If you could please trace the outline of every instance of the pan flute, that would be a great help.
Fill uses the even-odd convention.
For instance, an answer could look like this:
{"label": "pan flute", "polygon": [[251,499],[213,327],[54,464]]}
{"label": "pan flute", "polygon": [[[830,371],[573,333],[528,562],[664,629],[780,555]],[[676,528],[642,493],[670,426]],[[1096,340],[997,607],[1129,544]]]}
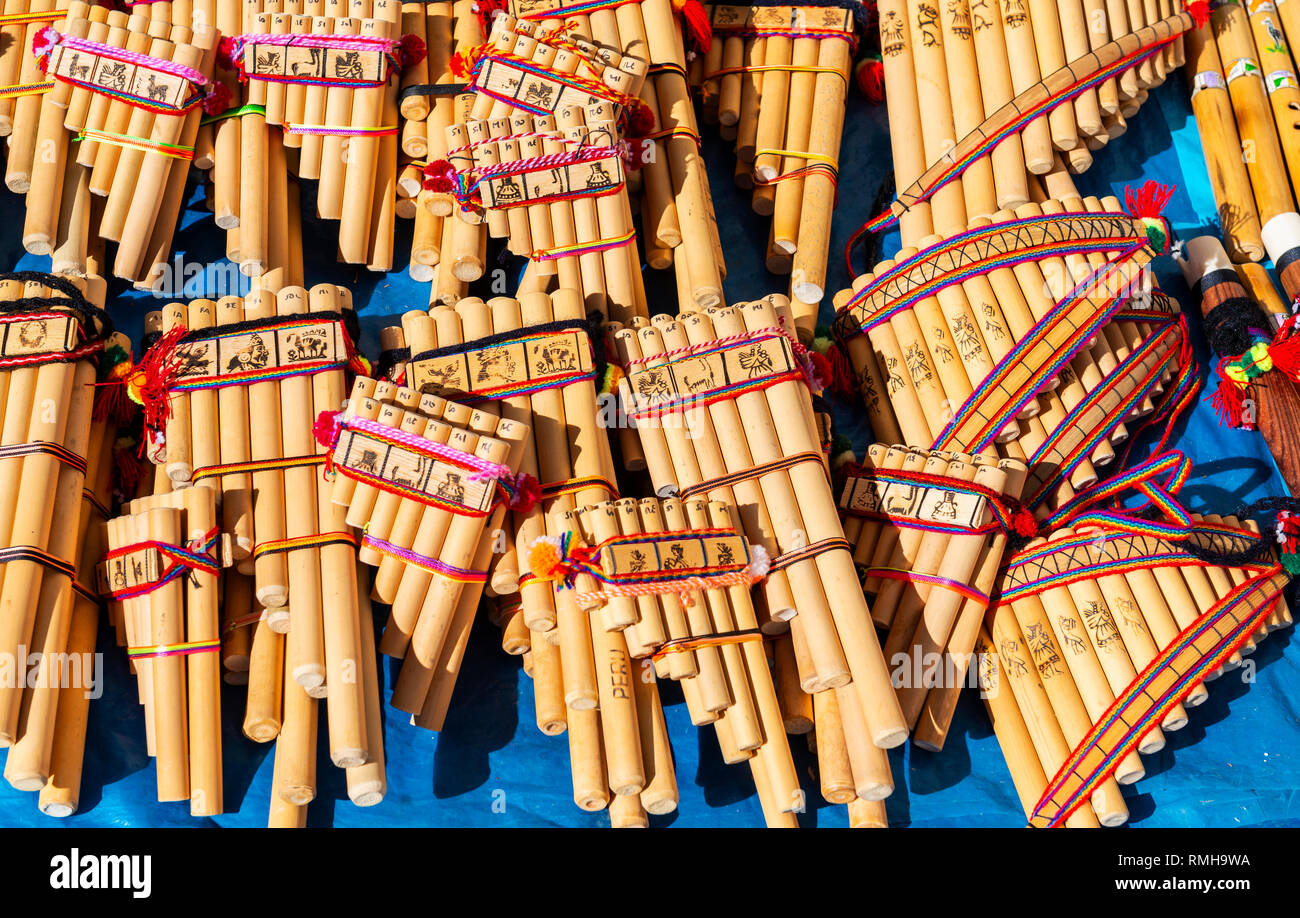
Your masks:
{"label": "pan flute", "polygon": [[905,718],[921,748],[942,749],[957,697],[939,690],[944,684],[962,684],[1008,537],[1018,535],[1018,498],[1028,470],[1017,460],[873,444],[867,449],[862,466],[846,466],[839,501],[845,529],[876,624],[888,631],[883,649]]}
{"label": "pan flute", "polygon": [[21,194],[27,190],[34,165],[42,99],[54,86],[54,80],[41,71],[32,49],[34,39],[47,25],[66,19],[70,5],[68,0],[10,0],[0,14],[0,101],[0,136],[7,137],[6,187]]}
{"label": "pan flute", "polygon": [[0,619],[0,653],[7,662],[7,676],[0,683],[0,741],[8,750],[3,776],[18,790],[41,791],[40,808],[51,816],[69,816],[78,806],[87,708],[101,677],[92,663],[100,602],[93,587],[95,558],[103,550],[101,521],[111,500],[112,447],[118,418],[93,384],[130,360],[106,313],[98,306],[103,288],[86,298],[82,281],[33,271],[0,275],[0,404],[4,414],[0,442],[7,484],[0,508],[0,588],[5,610]]}
{"label": "pan flute", "polygon": [[[586,621],[586,628],[559,630],[557,647],[550,646],[547,633],[533,633],[531,652],[540,727],[549,734],[568,727],[576,803],[585,809],[609,808],[615,825],[625,818],[621,809],[663,814],[676,808],[677,792],[655,679],[666,678],[680,682],[694,724],[714,724],[725,762],[748,761],[768,825],[795,825],[793,814],[804,807],[748,587],[766,571],[766,554],[747,545],[726,505],[697,498],[607,502],[557,513],[559,536],[539,539],[528,550],[533,575],[556,586],[556,605]],[[585,670],[592,670],[598,691],[595,705],[577,704],[582,697],[568,688],[588,682]],[[601,740],[593,746],[584,735],[590,722],[596,724]]]}
{"label": "pan flute", "polygon": [[[1129,815],[1116,784],[1138,781],[1145,773],[1139,754],[1163,748],[1163,734],[1187,725],[1185,708],[1206,700],[1205,681],[1234,665],[1268,632],[1291,622],[1281,590],[1289,579],[1267,537],[1262,540],[1254,524],[1213,516],[1199,517],[1178,511],[1183,520],[1133,525],[1135,518],[1105,513],[1075,516],[1072,527],[1058,529],[1010,556],[1000,577],[999,592],[980,631],[977,648],[980,685],[1025,810],[1033,825],[1118,825]],[[1146,464],[1162,475],[1186,476],[1186,460],[1177,454],[1165,454]]]}
{"label": "pan flute", "polygon": [[329,498],[347,511],[347,519],[366,530],[360,548],[360,559],[376,568],[374,594],[393,607],[379,649],[404,661],[391,698],[394,706],[417,716],[416,722],[433,730],[441,728],[507,507],[522,507],[516,474],[529,430],[525,424],[483,408],[475,408],[365,377],[357,377],[345,412],[319,420],[318,434],[337,476]]}
{"label": "pan flute", "polygon": [[[431,393],[493,412],[525,429],[516,471],[534,480],[538,500],[515,509],[501,539],[501,552],[488,552],[480,571],[493,561],[489,587],[498,596],[520,593],[523,619],[529,629],[543,633],[570,623],[556,608],[550,585],[532,579],[519,560],[533,541],[548,533],[555,512],[618,497],[615,469],[599,406],[596,382],[606,369],[596,365],[592,334],[577,291],[562,289],[553,294],[525,293],[518,300],[495,298],[486,304],[475,298],[465,298],[455,305],[408,313],[402,319],[407,352],[401,355],[404,383],[417,392]],[[384,558],[376,583],[376,598],[395,603],[402,564],[394,558]],[[411,622],[386,633],[380,649],[399,656],[405,653]],[[418,521],[407,515],[394,522],[389,540],[408,549]],[[395,696],[397,701],[415,707],[424,699]],[[594,684],[589,682],[584,697],[593,703],[596,696]],[[496,525],[488,527],[493,540],[497,539]]]}
{"label": "pan flute", "polygon": [[[879,264],[874,274],[860,277],[838,311],[835,330],[850,359],[875,430],[897,432],[908,445],[975,453],[995,451],[1029,465],[1022,500],[1039,514],[1097,480],[1095,466],[1114,461],[1113,444],[1127,437],[1126,418],[1162,418],[1186,402],[1192,382],[1184,352],[1185,330],[1175,302],[1156,289],[1146,290],[1143,268],[1165,243],[1166,231],[1158,217],[1132,217],[1119,211],[1117,200],[1073,199],[1030,204],[947,240],[901,251],[897,260]],[[1134,209],[1146,213],[1155,209],[1137,195]]]}
{"label": "pan flute", "polygon": [[[239,259],[246,274],[261,274],[269,240],[261,236],[266,200],[262,190],[278,186],[285,148],[297,150],[297,173],[301,178],[317,179],[317,216],[339,222],[339,261],[385,272],[392,267],[397,171],[399,74],[404,66],[424,56],[423,40],[400,35],[401,5],[395,0],[349,3],[290,3],[282,10],[279,3],[260,5],[251,2],[244,10],[243,33],[235,37],[230,59],[242,78],[249,80],[248,106],[262,106],[239,119],[241,176],[239,190],[240,209]],[[223,155],[233,155],[233,149],[223,147]]]}
{"label": "pan flute", "polygon": [[752,191],[752,210],[773,220],[765,259],[769,272],[791,275],[791,298],[800,335],[806,340],[811,338],[824,288],[830,225],[827,216],[835,206],[839,148],[849,76],[857,39],[852,4],[807,7],[760,4],[754,6],[707,6],[714,38],[701,72],[695,73],[696,87],[702,90],[705,119],[718,123],[725,139],[734,141],[737,158],[736,184]]}
{"label": "pan flute", "polygon": [[640,85],[640,136],[633,146],[634,162],[640,168],[629,176],[642,190],[643,239],[647,263],[656,268],[674,267],[682,304],[693,303],[701,307],[720,306],[725,265],[704,164],[700,151],[700,138],[688,87],[688,52],[698,56],[707,50],[711,39],[707,15],[696,0],[646,0],[597,4],[550,0],[511,0],[508,11],[520,20],[549,26],[573,22],[579,35],[602,49],[647,62],[646,78]]}
{"label": "pan flute", "polygon": [[740,507],[750,543],[762,546],[774,560],[762,593],[766,608],[760,627],[774,632],[789,628],[808,649],[807,685],[816,689],[853,685],[874,744],[885,749],[904,740],[906,732],[838,517],[808,393],[811,370],[795,337],[787,299],[775,296],[742,307],[660,318],[644,328],[614,334],[626,375],[620,389],[627,414],[634,420],[657,493],[707,497]]}
{"label": "pan flute", "polygon": [[109,521],[103,574],[107,590],[115,605],[114,616],[123,622],[129,657],[136,674],[139,699],[145,710],[147,750],[156,760],[157,789],[159,801],[189,800],[193,816],[212,816],[223,812],[221,743],[219,581],[221,533],[218,524],[215,490],[208,488],[189,488],[130,502],[124,515]]}
{"label": "pan flute", "polygon": [[[168,257],[201,115],[225,105],[225,96],[211,78],[218,38],[209,18],[173,23],[164,18],[131,17],[73,2],[63,20],[38,32],[34,40],[39,68],[55,83],[45,98],[38,136],[52,156],[42,156],[42,169],[33,168],[30,206],[25,234],[33,246],[50,250],[66,217],[68,232],[84,250],[88,228],[98,239],[118,242],[112,273],[144,286],[151,286]],[[102,207],[92,203],[82,190],[102,199]]]}
{"label": "pan flute", "polygon": [[487,43],[473,52],[469,75],[473,92],[466,119],[446,127],[447,160],[430,164],[431,179],[440,190],[455,190],[461,218],[472,223],[486,222],[489,235],[508,238],[508,249],[531,260],[530,268],[540,283],[581,290],[588,308],[619,319],[647,312],[627,195],[619,127],[645,108],[636,94],[645,76],[646,62],[570,34],[569,24],[553,28],[503,16],[497,17]]}
{"label": "pan flute", "polygon": [[205,487],[220,493],[221,530],[230,536],[232,562],[241,573],[253,575],[255,601],[267,610],[268,629],[285,635],[284,666],[296,686],[321,698],[329,685],[331,757],[342,767],[364,762],[368,755],[362,683],[354,677],[360,645],[355,540],[342,508],[332,502],[320,472],[327,459],[312,431],[319,412],[336,410],[345,397],[345,371],[353,357],[351,295],[346,289],[321,284],[315,288],[285,287],[275,294],[256,289],[247,296],[169,304],[163,311],[163,337],[141,363],[138,387],[156,461],[163,467],[170,488]]}

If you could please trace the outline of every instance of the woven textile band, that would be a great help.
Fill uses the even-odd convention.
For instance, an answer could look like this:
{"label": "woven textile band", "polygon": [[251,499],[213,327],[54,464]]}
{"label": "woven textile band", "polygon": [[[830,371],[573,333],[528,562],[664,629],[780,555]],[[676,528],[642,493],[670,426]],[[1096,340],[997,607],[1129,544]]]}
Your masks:
{"label": "woven textile band", "polygon": [[702,481],[698,483],[679,490],[678,497],[684,500],[703,495],[719,488],[729,488],[744,481],[755,479],[774,472],[787,470],[803,463],[815,462],[822,466],[824,458],[820,452],[807,451],[790,455],[774,461],[757,465],[735,472]]}
{"label": "woven textile band", "polygon": [[802,561],[814,558],[825,553],[838,550],[852,551],[852,546],[844,537],[832,537],[820,540],[804,547],[790,550],[776,557],[771,563],[770,572],[780,571]]}

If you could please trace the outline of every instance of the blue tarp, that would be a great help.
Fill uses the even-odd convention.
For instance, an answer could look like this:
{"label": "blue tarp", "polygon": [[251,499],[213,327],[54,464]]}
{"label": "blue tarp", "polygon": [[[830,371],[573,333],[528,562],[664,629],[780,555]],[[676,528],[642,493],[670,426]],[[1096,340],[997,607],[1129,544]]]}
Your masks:
{"label": "blue tarp", "polygon": [[[308,811],[312,826],[608,826],[607,815],[582,813],[572,802],[566,739],[543,736],[534,725],[532,687],[518,660],[500,651],[498,630],[481,621],[473,635],[444,732],[436,735],[409,725],[406,715],[384,708],[389,793],[381,805],[363,810],[348,801],[342,773],[321,756],[318,797]],[[1300,756],[1300,652],[1288,630],[1270,635],[1253,656],[1252,685],[1237,670],[1212,684],[1208,703],[1190,711],[1191,721],[1158,755],[1145,758],[1147,777],[1126,791],[1133,824],[1144,826],[1300,825],[1297,760]],[[183,803],[157,804],[154,769],[145,752],[142,716],[123,652],[100,633],[107,675],[104,696],[91,706],[81,811],[61,823],[76,826],[265,826],[270,792],[273,746],[253,744],[239,733],[244,690],[224,688],[226,816],[194,820]],[[978,700],[969,691],[960,704],[945,752],[935,755],[909,748],[891,752],[896,788],[886,807],[892,826],[1020,826],[1025,822],[999,749]],[[1182,239],[1208,231],[1215,212],[1183,79],[1175,74],[1079,182],[1085,193],[1118,194],[1151,178],[1179,186],[1165,213]],[[665,683],[663,691],[681,795],[678,811],[651,824],[693,826],[761,826],[763,818],[746,767],[724,765],[711,730],[692,727],[676,687]],[[1195,476],[1182,493],[1193,511],[1226,513],[1255,498],[1283,493],[1283,485],[1258,434],[1221,430],[1208,403],[1201,402],[1181,425],[1173,444],[1194,458]],[[762,260],[770,222],[751,213],[748,196],[733,188],[731,150],[705,127],[705,146],[729,273],[725,297],[731,303],[786,289],[788,279],[765,274]],[[828,292],[849,285],[840,252],[848,236],[868,213],[890,160],[884,108],[871,108],[855,92],[844,137],[839,207],[834,216]],[[428,285],[414,283],[402,272],[379,276],[334,263],[335,227],[306,221],[307,283],[333,282],[351,286],[364,327],[363,350],[375,354],[377,330],[392,316],[427,303]],[[184,216],[175,249],[186,264],[221,263],[223,239],[196,194]],[[846,809],[821,802],[812,758],[802,737],[791,738],[811,809],[800,820],[807,826],[845,826]],[[35,797],[0,783],[0,826],[58,825],[37,811]],[[110,304],[117,321],[138,339],[142,314],[160,302],[126,290]],[[1197,330],[1199,311],[1171,260],[1163,258],[1157,268],[1163,288],[1179,298]],[[47,270],[49,260],[26,255],[12,230],[0,243],[0,264]],[[652,312],[669,311],[674,301],[670,275],[646,271]],[[860,449],[871,437],[856,405],[838,404],[837,421]],[[4,192],[0,197],[0,220],[21,226],[22,200]],[[408,260],[410,229],[399,223],[398,264]],[[397,666],[385,659],[384,682],[391,687]],[[304,189],[304,212],[315,211],[311,190]],[[1202,342],[1197,353],[1204,373],[1208,358]]]}

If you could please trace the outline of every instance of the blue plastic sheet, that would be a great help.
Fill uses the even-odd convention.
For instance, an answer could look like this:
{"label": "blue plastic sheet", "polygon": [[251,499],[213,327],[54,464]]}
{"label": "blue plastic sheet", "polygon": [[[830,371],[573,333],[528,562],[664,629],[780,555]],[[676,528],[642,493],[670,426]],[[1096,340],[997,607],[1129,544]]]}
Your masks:
{"label": "blue plastic sheet", "polygon": [[[389,794],[376,808],[357,808],[347,798],[342,772],[320,756],[318,797],[308,810],[310,826],[603,826],[608,816],[581,812],[572,802],[566,738],[543,736],[534,725],[532,685],[516,659],[501,652],[498,630],[481,620],[473,634],[444,732],[436,735],[410,725],[405,715],[384,707]],[[1251,658],[1254,684],[1245,684],[1240,670],[1212,683],[1209,702],[1190,711],[1191,721],[1158,755],[1145,757],[1147,777],[1126,791],[1133,824],[1144,826],[1299,825],[1300,653],[1289,630],[1271,635]],[[80,812],[62,822],[75,826],[265,826],[274,746],[253,744],[239,732],[245,690],[224,687],[226,814],[212,819],[191,819],[186,803],[156,803],[155,771],[145,752],[143,719],[124,655],[100,630],[106,673],[103,697],[92,704]],[[960,703],[945,751],[936,755],[908,748],[891,751],[896,788],[886,805],[892,826],[1020,826],[1025,819],[980,702],[969,690]],[[1129,131],[1102,151],[1079,185],[1085,193],[1118,194],[1151,178],[1179,186],[1165,213],[1182,239],[1213,229],[1214,208],[1183,80],[1176,74],[1130,123]],[[676,814],[651,818],[653,825],[760,826],[763,818],[746,767],[724,765],[712,730],[693,728],[675,685],[662,685],[681,798]],[[1209,405],[1201,401],[1178,428],[1173,444],[1194,458],[1195,476],[1182,493],[1193,511],[1230,512],[1246,501],[1284,492],[1275,468],[1257,434],[1220,429]],[[762,261],[770,222],[751,213],[747,195],[734,189],[732,152],[706,128],[705,145],[727,266],[726,299],[735,302],[786,289],[787,279],[765,274]],[[840,251],[852,230],[866,217],[890,163],[884,108],[872,108],[854,93],[843,143],[839,207],[834,216],[828,292],[849,285]],[[363,350],[373,355],[384,318],[426,305],[429,285],[414,283],[402,272],[380,276],[334,263],[335,227],[306,221],[307,281],[350,285],[364,325]],[[182,265],[212,265],[207,282],[225,276],[221,234],[195,194],[176,237],[176,253]],[[802,737],[790,738],[808,798],[805,826],[845,826],[846,809],[820,801],[814,762]],[[58,825],[37,811],[34,796],[0,783],[0,826]],[[125,290],[111,305],[115,319],[138,340],[142,314],[160,301]],[[1180,299],[1199,337],[1199,311],[1170,258],[1156,266],[1163,288]],[[872,439],[858,406],[839,403],[836,421],[859,449]],[[0,239],[0,264],[47,269],[49,259],[27,256],[13,230]],[[651,311],[668,311],[674,302],[670,275],[646,271]],[[6,193],[0,199],[0,218],[15,229],[22,221],[22,200]],[[407,262],[411,230],[399,222],[398,264]],[[520,264],[501,265],[511,290]],[[384,660],[384,682],[391,687],[397,664]],[[304,213],[315,212],[311,189],[303,193]],[[1196,351],[1204,373],[1208,356],[1202,341]],[[897,236],[885,239],[886,252],[898,247]],[[186,296],[201,293],[195,280]]]}

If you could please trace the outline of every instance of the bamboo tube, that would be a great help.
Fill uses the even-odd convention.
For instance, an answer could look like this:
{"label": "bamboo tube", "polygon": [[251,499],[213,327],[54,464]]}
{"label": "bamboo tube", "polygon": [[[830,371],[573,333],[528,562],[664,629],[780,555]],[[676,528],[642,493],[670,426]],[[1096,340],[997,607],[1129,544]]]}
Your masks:
{"label": "bamboo tube", "polygon": [[606,776],[601,736],[600,715],[594,708],[576,709],[570,706],[567,712],[568,735],[574,802],[582,809],[589,812],[603,809],[611,802]]}
{"label": "bamboo tube", "polygon": [[856,797],[853,774],[846,741],[841,723],[836,690],[825,690],[814,693],[813,698],[815,711],[816,743],[821,795],[829,803],[847,803]]}
{"label": "bamboo tube", "polygon": [[[367,757],[365,762],[346,767],[346,779],[349,797],[356,806],[372,806],[381,803],[387,792],[386,765],[383,743],[382,702],[379,685],[378,659],[375,652],[374,621],[366,591],[362,589],[357,594],[360,623],[359,632],[360,636],[358,666],[361,670],[359,681],[364,698],[365,748]],[[359,585],[365,583],[364,569],[357,565],[354,575]],[[330,700],[332,725],[337,695],[332,690]],[[331,680],[334,686],[343,680]]]}
{"label": "bamboo tube", "polygon": [[[954,147],[958,139],[954,125],[952,104],[948,89],[941,28],[935,8],[915,0],[907,0],[907,13],[911,35],[915,82],[920,110],[926,113],[920,124],[926,165],[936,163]],[[964,187],[967,182],[991,186],[991,169],[986,158],[965,172],[963,180],[955,180],[936,192],[931,199],[931,212],[935,228],[943,237],[958,233],[966,224],[966,205],[964,201]]]}
{"label": "bamboo tube", "polygon": [[[317,215],[324,219],[341,219],[343,213],[345,178],[352,156],[352,144],[357,138],[332,135],[323,136],[320,146],[317,198]],[[351,88],[331,86],[326,89],[323,123],[329,125],[353,124],[352,115],[355,100],[359,92]],[[366,4],[354,4],[346,18],[336,18],[333,23],[333,34],[338,37],[361,35],[362,19],[370,5]],[[305,137],[304,150],[309,146]]]}
{"label": "bamboo tube", "polygon": [[[251,383],[247,388],[249,432],[256,431],[250,442],[251,460],[255,462],[276,462],[284,456],[280,384],[274,381]],[[252,484],[255,495],[253,529],[256,543],[279,542],[286,537],[286,503],[285,472],[279,469],[253,471]],[[287,555],[279,552],[257,554],[254,546],[255,594],[261,604],[272,611],[286,606],[288,599]],[[268,319],[276,314],[276,297],[272,294],[254,289],[244,299],[244,320]],[[276,629],[287,629],[287,620]]]}
{"label": "bamboo tube", "polygon": [[1226,67],[1226,80],[1239,135],[1243,143],[1253,148],[1253,156],[1244,157],[1261,223],[1266,223],[1276,215],[1296,210],[1295,199],[1285,180],[1287,167],[1280,148],[1277,133],[1272,128],[1272,118],[1259,64],[1251,39],[1249,21],[1241,5],[1235,2],[1226,2],[1218,6],[1211,15],[1211,27],[1220,57]]}
{"label": "bamboo tube", "polygon": [[[158,800],[188,800],[190,796],[185,660],[174,656],[162,656],[153,660],[151,666],[154,689],[153,715],[156,719],[157,767]],[[185,641],[184,620],[174,612],[182,606],[182,590],[180,581],[172,581],[156,589],[147,596],[152,626],[150,646],[176,645]],[[170,545],[180,544],[180,511],[160,508],[148,511],[143,515],[149,540]]]}
{"label": "bamboo tube", "polygon": [[567,729],[566,708],[564,701],[564,689],[560,670],[559,647],[546,640],[539,632],[530,630],[532,671],[536,726],[545,735],[557,735]]}
{"label": "bamboo tube", "polygon": [[[186,657],[189,737],[188,741],[189,755],[191,816],[211,816],[223,812],[220,676],[219,653],[196,653]],[[187,580],[185,588],[185,638],[191,642],[220,640],[217,576],[195,570]],[[186,542],[202,545],[218,527],[213,489],[189,488],[182,491]]]}
{"label": "bamboo tube", "polygon": [[[997,14],[995,0],[978,0],[970,9],[975,56],[979,69],[977,78],[984,113],[994,113],[1014,98],[1013,81],[1002,17]],[[1046,124],[1041,119],[1034,122],[1020,134],[1013,134],[993,149],[991,160],[996,185],[998,209],[1014,207],[1028,200],[1028,190],[1024,170],[1037,171],[1027,164],[1051,159],[1050,141],[1044,130]]]}
{"label": "bamboo tube", "polygon": [[90,661],[94,660],[99,613],[98,606],[78,593],[74,601],[74,609],[67,642],[67,652],[73,659],[82,661],[83,685],[70,685],[61,687],[51,753],[49,779],[40,789],[38,804],[40,811],[53,817],[66,817],[76,812],[79,806],[91,685],[102,685],[103,673],[95,669],[92,683],[85,680]]}
{"label": "bamboo tube", "polygon": [[[947,95],[951,102],[955,132],[952,136],[955,142],[979,127],[984,118],[980,76],[976,62],[970,9],[967,2],[956,0],[939,6],[939,26],[941,58],[946,69]],[[995,168],[991,155],[975,161],[962,176],[966,207],[966,218],[989,215],[997,209],[995,193]],[[1019,168],[1019,162],[1011,163],[1012,173]],[[944,79],[936,74],[935,80]]]}
{"label": "bamboo tube", "polygon": [[620,632],[592,628],[593,652],[597,665],[600,719],[608,780],[611,790],[618,796],[639,795],[647,784],[637,721],[637,702],[633,682],[637,677]]}
{"label": "bamboo tube", "polygon": [[[19,95],[13,102],[12,130],[7,144],[8,152],[5,168],[5,185],[12,191],[24,191],[28,178],[31,174],[37,145],[42,94]],[[28,24],[18,47],[22,56],[16,83],[7,85],[30,86],[42,81],[35,55],[30,51],[34,37],[47,23],[35,22]],[[28,12],[44,12],[54,9],[53,0],[31,0]],[[74,16],[70,10],[67,22],[84,18],[87,6],[81,5],[82,16]],[[60,81],[50,91],[59,96],[66,96],[59,89]]]}
{"label": "bamboo tube", "polygon": [[5,179],[11,190],[27,194],[27,207],[21,236],[23,248],[35,255],[51,254],[55,241],[65,183],[64,175],[68,149],[68,135],[63,129],[60,110],[51,105],[42,108],[36,135],[36,147],[42,154],[35,158],[30,170],[30,178],[18,175],[11,169]]}

